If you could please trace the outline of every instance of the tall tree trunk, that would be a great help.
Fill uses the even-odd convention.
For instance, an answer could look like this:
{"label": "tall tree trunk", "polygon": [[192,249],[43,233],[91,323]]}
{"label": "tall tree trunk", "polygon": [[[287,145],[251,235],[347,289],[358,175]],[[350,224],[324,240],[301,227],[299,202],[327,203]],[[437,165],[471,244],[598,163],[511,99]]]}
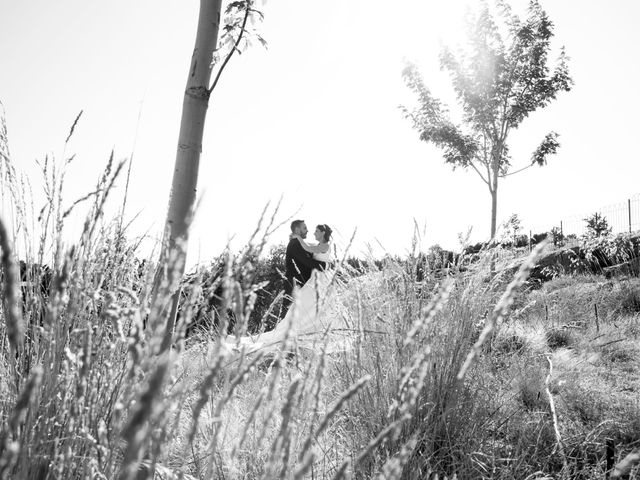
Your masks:
{"label": "tall tree trunk", "polygon": [[497,224],[497,208],[498,186],[498,171],[494,170],[492,182],[492,187],[490,188],[491,198],[491,240],[493,240],[496,234]]}
{"label": "tall tree trunk", "polygon": [[496,222],[497,224],[497,190],[492,188],[491,195],[491,239],[493,240],[495,236],[497,227]]}
{"label": "tall tree trunk", "polygon": [[[211,78],[213,53],[216,48],[221,16],[221,0],[201,0],[195,45],[193,52],[185,91],[175,165],[170,195],[161,256],[161,263],[154,285],[152,305],[155,305],[161,284],[167,280],[163,263],[170,260],[169,270],[179,278],[184,274],[190,222],[196,197],[196,191],[203,134],[210,93],[209,86]],[[170,345],[175,321],[179,291],[173,292],[171,308],[161,348],[161,352],[166,350]]]}
{"label": "tall tree trunk", "polygon": [[[499,168],[497,162],[494,162],[493,167],[493,178],[491,179],[492,185],[490,189],[491,195],[491,236],[490,241],[492,242],[495,238],[497,226],[497,208],[498,186],[498,182]],[[490,268],[490,277],[493,277],[496,271],[496,249],[492,249]]]}

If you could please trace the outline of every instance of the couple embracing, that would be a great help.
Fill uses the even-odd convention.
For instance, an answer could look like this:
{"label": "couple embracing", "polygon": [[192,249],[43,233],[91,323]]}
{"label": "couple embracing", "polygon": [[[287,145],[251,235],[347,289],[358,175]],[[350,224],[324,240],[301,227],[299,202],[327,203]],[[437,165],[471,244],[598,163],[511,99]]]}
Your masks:
{"label": "couple embracing", "polygon": [[328,326],[332,323],[332,315],[328,300],[332,296],[334,289],[333,275],[327,268],[331,266],[332,260],[330,244],[332,229],[327,225],[318,225],[314,233],[317,244],[311,244],[306,241],[308,230],[304,220],[295,220],[291,225],[291,235],[286,251],[285,261],[286,265],[283,308],[285,315],[273,330],[253,336],[237,337],[227,336],[226,343],[233,350],[243,349],[245,353],[260,350],[265,353],[282,348],[288,338],[296,338],[296,345],[315,348],[316,341],[323,338]]}
{"label": "couple embracing", "polygon": [[326,224],[317,225],[314,235],[317,244],[313,245],[306,242],[308,228],[303,220],[294,220],[291,224],[291,231],[290,240],[287,246],[285,260],[286,269],[285,274],[284,288],[285,298],[283,304],[285,314],[291,305],[294,286],[304,289],[306,284],[311,278],[314,270],[322,272],[331,264],[332,260],[330,244],[332,229]]}

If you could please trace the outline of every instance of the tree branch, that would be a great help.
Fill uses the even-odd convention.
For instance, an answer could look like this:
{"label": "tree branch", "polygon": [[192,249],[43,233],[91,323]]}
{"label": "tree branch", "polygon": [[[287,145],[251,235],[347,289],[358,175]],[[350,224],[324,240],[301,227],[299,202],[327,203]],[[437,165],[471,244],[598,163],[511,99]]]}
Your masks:
{"label": "tree branch", "polygon": [[471,166],[485,183],[490,187],[490,185],[489,180],[484,177],[478,168],[474,165],[473,161],[468,163],[471,165]]}
{"label": "tree branch", "polygon": [[524,167],[520,169],[513,172],[507,173],[500,175],[500,178],[504,178],[508,176],[514,175],[523,171],[533,166],[535,164],[531,164],[529,165]]}
{"label": "tree branch", "polygon": [[229,53],[226,57],[217,74],[211,86],[208,90],[209,96],[217,84],[220,78],[222,73],[229,61],[233,54],[236,50],[245,32],[247,22],[251,9],[252,1],[248,1],[247,4],[245,14],[239,35],[233,47]]}

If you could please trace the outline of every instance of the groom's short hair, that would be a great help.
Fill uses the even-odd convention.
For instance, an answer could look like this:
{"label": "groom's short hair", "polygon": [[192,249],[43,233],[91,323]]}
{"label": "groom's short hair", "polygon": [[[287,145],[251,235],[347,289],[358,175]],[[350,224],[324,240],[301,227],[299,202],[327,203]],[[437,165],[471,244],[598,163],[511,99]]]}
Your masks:
{"label": "groom's short hair", "polygon": [[304,224],[304,220],[295,220],[291,223],[290,227],[292,232],[303,224]]}

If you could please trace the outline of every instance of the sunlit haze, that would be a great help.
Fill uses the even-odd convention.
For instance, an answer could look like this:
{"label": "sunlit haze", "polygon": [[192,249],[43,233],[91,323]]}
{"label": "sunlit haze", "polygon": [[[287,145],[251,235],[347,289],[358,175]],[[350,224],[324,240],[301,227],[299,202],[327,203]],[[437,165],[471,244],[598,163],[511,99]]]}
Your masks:
{"label": "sunlit haze", "polygon": [[[261,7],[266,17],[259,28],[269,47],[254,45],[230,63],[212,97],[205,131],[198,190],[201,200],[190,243],[190,264],[217,256],[231,238],[237,247],[249,237],[265,204],[283,198],[278,219],[304,218],[310,227],[325,222],[334,228],[338,245],[344,246],[357,228],[353,253],[360,256],[370,243],[375,252],[405,253],[410,247],[415,222],[421,227],[423,249],[435,243],[457,250],[459,233],[472,228],[472,240],[479,241],[489,237],[490,197],[485,185],[471,172],[450,170],[438,149],[419,141],[410,123],[403,118],[397,106],[415,101],[400,77],[405,59],[418,64],[428,86],[458,115],[450,82],[439,66],[441,44],[455,46],[464,42],[464,14],[478,2],[407,0],[389,2],[357,0],[344,1],[269,0]],[[52,154],[61,163],[63,143],[79,110],[85,111],[66,153],[77,155],[68,168],[65,197],[68,204],[93,189],[113,148],[117,160],[129,157],[134,150],[126,218],[137,216],[128,234],[161,236],[176,149],[183,94],[195,33],[199,2],[194,0],[28,1],[0,0],[0,100],[4,104],[13,163],[30,179],[38,210],[44,201],[36,160]],[[564,2],[542,1],[556,27],[552,59],[565,45],[575,86],[544,110],[535,113],[510,137],[514,167],[526,165],[534,148],[550,129],[560,133],[561,150],[543,169],[537,167],[504,180],[499,193],[498,221],[516,212],[527,229],[548,229],[565,217],[591,213],[604,205],[624,201],[640,191],[636,140],[640,107],[639,80],[640,3],[634,0]],[[125,175],[118,182],[109,211],[114,216],[123,199]],[[288,232],[286,225],[274,234],[273,243],[285,242]],[[68,231],[76,231],[83,220],[80,215],[69,220]],[[524,15],[525,0],[511,1],[516,12]]]}

